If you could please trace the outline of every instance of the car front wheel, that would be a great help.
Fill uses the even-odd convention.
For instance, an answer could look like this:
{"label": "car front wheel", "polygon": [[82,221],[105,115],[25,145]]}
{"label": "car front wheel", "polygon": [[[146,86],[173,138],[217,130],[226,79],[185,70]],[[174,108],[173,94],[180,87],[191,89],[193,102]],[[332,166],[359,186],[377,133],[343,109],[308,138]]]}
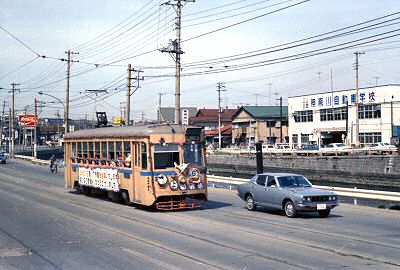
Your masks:
{"label": "car front wheel", "polygon": [[289,201],[286,202],[284,208],[285,213],[287,217],[292,218],[296,216],[297,212],[296,210],[293,202],[289,200]]}
{"label": "car front wheel", "polygon": [[321,217],[325,217],[329,216],[330,212],[330,209],[326,209],[328,210],[324,210],[318,211],[318,212]]}
{"label": "car front wheel", "polygon": [[254,211],[256,208],[256,206],[252,195],[248,195],[246,198],[246,206],[249,211]]}

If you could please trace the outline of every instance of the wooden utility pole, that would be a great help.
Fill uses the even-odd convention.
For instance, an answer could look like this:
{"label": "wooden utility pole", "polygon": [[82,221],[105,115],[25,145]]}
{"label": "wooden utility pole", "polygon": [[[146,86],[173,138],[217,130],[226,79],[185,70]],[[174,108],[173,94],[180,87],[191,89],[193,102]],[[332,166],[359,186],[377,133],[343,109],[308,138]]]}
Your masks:
{"label": "wooden utility pole", "polygon": [[[130,108],[131,98],[130,98],[140,87],[140,81],[145,79],[142,77],[140,77],[140,73],[144,71],[140,70],[136,70],[133,68],[131,68],[131,64],[129,64],[128,67],[128,86],[126,100],[126,125],[129,125],[130,119]],[[137,85],[135,89],[132,92],[131,89],[132,85],[131,87],[132,80],[136,80],[137,81]],[[137,72],[137,76],[134,78],[132,78],[131,73],[132,72]]]}
{"label": "wooden utility pole", "polygon": [[282,97],[279,98],[280,102],[280,143],[283,143],[283,110],[282,101],[283,103]]}
{"label": "wooden utility pole", "polygon": [[356,120],[355,135],[355,143],[356,147],[359,147],[360,143],[359,138],[359,56],[364,53],[359,52],[355,52],[356,60],[355,67],[356,75],[355,73],[356,81],[356,115],[355,122]]}
{"label": "wooden utility pole", "polygon": [[3,131],[5,119],[4,118],[5,111],[6,101],[3,101],[3,106],[1,120],[0,138],[0,149],[4,148],[3,147]]}
{"label": "wooden utility pole", "polygon": [[73,61],[71,58],[71,56],[75,54],[79,54],[80,53],[75,53],[69,50],[66,52],[65,52],[67,55],[67,81],[66,94],[65,103],[64,120],[65,130],[65,134],[67,134],[69,130],[69,99],[70,81],[70,74],[71,62],[80,62],[78,61]]}
{"label": "wooden utility pole", "polygon": [[126,113],[125,111],[126,116],[125,125],[129,125],[130,121],[130,106],[131,88],[131,79],[132,81],[131,74],[132,70],[131,65],[130,63],[128,66],[128,83],[127,87],[126,104]]}
{"label": "wooden utility pole", "polygon": [[12,87],[11,91],[12,95],[11,114],[10,124],[11,126],[11,144],[10,157],[13,158],[14,158],[14,135],[15,131],[14,130],[14,126],[15,118],[14,120],[15,110],[15,91],[16,91],[20,90],[15,88],[15,87],[20,84],[12,83],[11,84]]}
{"label": "wooden utility pole", "polygon": [[221,106],[221,92],[226,91],[224,83],[218,82],[220,83],[217,83],[218,101],[218,129],[219,139],[218,148],[220,151],[222,144],[221,125],[221,115],[222,111]]}
{"label": "wooden utility pole", "polygon": [[34,151],[34,159],[37,159],[37,124],[38,118],[37,103],[37,98],[35,98],[34,101],[34,110],[35,124],[33,128],[34,128],[34,145],[33,143]]}

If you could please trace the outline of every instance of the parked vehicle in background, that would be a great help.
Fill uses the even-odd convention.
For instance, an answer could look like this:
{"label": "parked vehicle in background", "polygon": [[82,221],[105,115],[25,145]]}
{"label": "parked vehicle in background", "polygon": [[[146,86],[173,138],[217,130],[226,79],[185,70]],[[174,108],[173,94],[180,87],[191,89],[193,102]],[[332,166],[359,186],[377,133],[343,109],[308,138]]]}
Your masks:
{"label": "parked vehicle in background", "polygon": [[366,154],[390,154],[398,151],[397,147],[394,145],[388,144],[390,143],[376,142],[378,143],[373,143],[370,145],[363,148],[364,151],[366,151]]}
{"label": "parked vehicle in background", "polygon": [[243,146],[241,147],[240,148],[240,154],[249,154],[256,153],[256,149],[255,146]]}
{"label": "parked vehicle in background", "polygon": [[318,145],[314,144],[304,144],[306,145],[302,145],[301,148],[295,151],[297,155],[303,156],[314,155],[318,155],[319,153],[319,149]]}
{"label": "parked vehicle in background", "polygon": [[275,149],[270,153],[274,154],[287,155],[291,155],[293,152],[289,144],[276,144]]}
{"label": "parked vehicle in background", "polygon": [[7,158],[7,156],[2,152],[0,152],[0,163],[6,164]]}
{"label": "parked vehicle in background", "polygon": [[268,144],[264,144],[263,143],[262,148],[263,153],[270,153],[274,151],[275,149],[274,145]]}
{"label": "parked vehicle in background", "polygon": [[322,148],[321,149],[321,154],[324,155],[347,155],[351,152],[352,148],[342,143],[331,143],[327,145],[326,145]]}
{"label": "parked vehicle in background", "polygon": [[313,188],[311,183],[302,175],[285,173],[264,173],[253,176],[247,183],[242,184],[237,187],[239,197],[245,201],[247,209],[251,211],[255,210],[257,206],[263,206],[276,208],[284,210],[287,217],[294,217],[300,212],[318,212],[321,217],[327,217],[332,209],[339,205],[338,198],[334,192]]}

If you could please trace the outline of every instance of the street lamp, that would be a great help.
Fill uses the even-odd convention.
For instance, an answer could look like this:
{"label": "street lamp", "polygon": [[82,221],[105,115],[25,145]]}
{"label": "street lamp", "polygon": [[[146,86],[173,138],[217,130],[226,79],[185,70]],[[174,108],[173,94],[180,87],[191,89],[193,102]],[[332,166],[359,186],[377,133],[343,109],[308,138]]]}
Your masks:
{"label": "street lamp", "polygon": [[64,120],[65,130],[65,134],[69,133],[68,132],[68,122],[66,118],[66,108],[64,102],[60,99],[52,95],[45,93],[41,91],[39,91],[38,94],[41,95],[45,95],[51,97],[55,99],[61,103],[64,109]]}

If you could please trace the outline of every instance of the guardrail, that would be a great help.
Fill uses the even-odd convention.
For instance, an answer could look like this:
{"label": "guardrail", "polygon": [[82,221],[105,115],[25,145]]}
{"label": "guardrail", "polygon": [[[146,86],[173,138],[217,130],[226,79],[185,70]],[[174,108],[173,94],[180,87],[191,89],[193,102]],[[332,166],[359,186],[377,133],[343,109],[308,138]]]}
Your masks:
{"label": "guardrail", "polygon": [[[390,201],[396,201],[396,202],[400,201],[400,192],[394,192],[371,190],[354,188],[350,188],[334,187],[326,186],[312,185],[316,188],[322,189],[336,192],[338,195],[347,197],[360,198],[372,199]],[[209,182],[221,183],[229,185],[230,190],[235,186],[249,181],[249,179],[229,177],[225,177],[212,175],[207,176]]]}
{"label": "guardrail", "polygon": [[[329,155],[337,156],[344,155],[369,155],[376,154],[395,155],[399,155],[398,150],[373,150],[360,148],[358,149],[327,149],[323,148],[319,150],[311,150],[289,149],[273,149],[263,150],[263,154],[268,155],[292,155],[305,156],[320,155],[318,156]],[[208,150],[207,153],[212,154],[216,152],[221,153],[246,155],[250,154],[254,154],[257,152],[254,150],[250,150],[234,148],[224,148],[220,150],[213,150],[215,151]]]}

